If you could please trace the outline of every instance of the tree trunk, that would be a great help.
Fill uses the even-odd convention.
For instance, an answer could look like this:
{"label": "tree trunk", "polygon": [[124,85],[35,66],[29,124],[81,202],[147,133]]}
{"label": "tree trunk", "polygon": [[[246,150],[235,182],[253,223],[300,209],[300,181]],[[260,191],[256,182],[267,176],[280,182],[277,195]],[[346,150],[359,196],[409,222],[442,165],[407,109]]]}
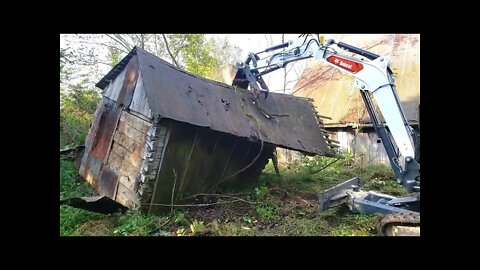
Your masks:
{"label": "tree trunk", "polygon": [[169,48],[168,42],[166,38],[165,34],[162,34],[166,47],[167,51],[175,65],[180,68],[180,66],[173,55]]}

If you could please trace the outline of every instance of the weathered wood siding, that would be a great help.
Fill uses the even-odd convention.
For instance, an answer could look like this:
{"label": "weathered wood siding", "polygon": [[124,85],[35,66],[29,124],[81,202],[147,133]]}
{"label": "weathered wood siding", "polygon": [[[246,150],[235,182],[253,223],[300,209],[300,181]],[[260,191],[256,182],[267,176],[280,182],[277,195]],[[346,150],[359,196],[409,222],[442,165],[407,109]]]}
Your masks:
{"label": "weathered wood siding", "polygon": [[147,97],[141,72],[141,69],[139,72],[139,78],[136,86],[135,89],[132,102],[130,105],[129,109],[145,116],[153,120],[152,111],[149,106],[148,97]]}
{"label": "weathered wood siding", "polygon": [[[328,130],[333,132],[330,137],[331,138],[339,142],[341,150],[351,153],[362,166],[374,164],[383,164],[390,166],[389,160],[382,143],[372,127],[364,127],[360,129],[350,127],[336,128],[328,128]],[[418,126],[413,127],[418,131]]]}
{"label": "weathered wood siding", "polygon": [[[144,78],[148,72],[144,70],[140,71],[138,57],[134,54],[122,71],[106,86],[101,103],[98,107],[87,138],[85,152],[80,167],[80,173],[97,191],[101,195],[105,195],[128,207],[140,206],[141,211],[157,213],[170,208],[161,208],[159,204],[171,205],[173,190],[174,202],[182,202],[187,197],[233,182],[251,181],[258,176],[272,155],[275,147],[271,144],[249,141],[259,138],[268,142],[269,138],[268,133],[256,126],[249,126],[251,138],[242,138],[226,133],[171,119],[166,115],[152,115],[151,103],[169,104],[171,100],[167,98],[162,99],[148,92],[149,87],[158,87],[148,83]],[[222,110],[231,113],[229,102]],[[199,103],[204,94],[200,92],[197,96]],[[228,125],[235,125],[235,122],[226,121]],[[169,82],[168,87],[177,87]],[[284,100],[285,104],[294,101]],[[146,66],[148,70],[156,67]],[[275,128],[279,128],[278,120]],[[300,102],[295,98],[295,104]]]}
{"label": "weathered wood siding", "polygon": [[122,87],[126,72],[125,68],[114,80],[110,82],[110,83],[105,89],[103,93],[103,95],[107,97],[112,100],[117,100],[121,89]]}
{"label": "weathered wood siding", "polygon": [[151,125],[150,123],[123,110],[120,117],[120,120],[116,129],[110,154],[106,166],[116,174],[118,181],[118,186],[117,191],[114,196],[114,199],[126,206],[133,206],[133,204],[138,203],[138,197],[136,193],[138,185],[140,169],[143,163],[143,158],[144,150],[147,138],[147,133]]}
{"label": "weathered wood siding", "polygon": [[163,124],[156,120],[155,119],[154,123],[148,131],[145,144],[143,156],[144,159],[139,172],[139,184],[138,193],[140,197],[140,203],[142,211],[148,211],[153,193],[157,176],[164,152],[165,146],[168,142],[169,134],[169,130],[168,126]]}
{"label": "weathered wood siding", "polygon": [[[119,175],[119,170],[130,171],[134,166],[124,168],[122,163],[121,166],[109,166],[110,163],[123,162],[115,159],[123,150],[128,157],[130,163],[140,162],[133,157],[133,155],[129,155],[128,151],[141,157],[144,141],[139,146],[137,140],[142,140],[135,136],[142,136],[140,131],[135,133],[135,128],[139,128],[138,124],[131,126],[125,124],[125,114],[124,110],[129,107],[132,99],[138,76],[138,58],[133,56],[122,73],[110,83],[104,94],[103,98],[97,109],[85,143],[85,150],[80,167],[79,173],[83,177],[96,189],[99,194],[107,196],[111,198],[116,198],[119,189],[124,193],[124,187],[119,185],[131,186],[132,173]],[[114,150],[114,155],[110,158],[111,150]],[[118,130],[122,131],[119,133],[115,132]],[[123,114],[123,121],[120,119]],[[128,162],[124,164],[128,167]]]}
{"label": "weathered wood siding", "polygon": [[[111,145],[116,125],[120,116],[121,109],[117,106],[115,102],[105,97],[102,100],[96,111],[89,133],[86,139],[85,150],[79,172],[82,177],[94,187],[98,187],[98,183],[102,176],[102,169]],[[110,177],[107,181],[109,182],[108,187],[104,185],[100,188],[99,192],[112,196],[112,180]],[[108,178],[108,173],[106,173],[104,177]]]}
{"label": "weathered wood siding", "polygon": [[372,128],[364,128],[360,130],[354,129],[351,127],[342,128],[328,129],[334,132],[331,136],[331,138],[339,142],[341,150],[352,154],[361,165],[380,164],[389,165],[388,157],[382,143]]}
{"label": "weathered wood siding", "polygon": [[[207,191],[211,188],[232,181],[250,181],[260,173],[272,155],[274,147],[265,143],[262,152],[260,143],[253,143],[247,140],[205,128],[198,127],[175,121],[168,121],[169,129],[168,138],[153,191],[149,213],[157,213],[171,208],[160,206],[172,204],[172,190],[174,202],[180,201],[195,194]],[[253,165],[243,172],[235,175],[239,171],[251,163],[259,155]]]}

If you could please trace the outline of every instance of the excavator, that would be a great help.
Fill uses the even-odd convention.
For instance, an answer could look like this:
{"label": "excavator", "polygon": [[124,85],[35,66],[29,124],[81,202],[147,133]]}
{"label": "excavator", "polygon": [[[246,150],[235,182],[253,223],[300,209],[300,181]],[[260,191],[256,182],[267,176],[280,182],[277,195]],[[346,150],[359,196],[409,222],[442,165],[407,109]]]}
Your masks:
{"label": "excavator", "polygon": [[[238,69],[234,79],[232,85],[250,89],[253,93],[254,99],[260,103],[262,98],[268,98],[269,89],[262,77],[266,74],[285,67],[289,63],[310,58],[320,59],[326,64],[342,72],[354,77],[354,87],[358,89],[377,135],[384,147],[397,182],[405,188],[408,196],[397,197],[372,191],[365,191],[360,189],[361,181],[360,177],[355,177],[319,194],[318,200],[320,211],[343,204],[347,204],[351,212],[369,214],[380,214],[384,215],[379,228],[380,234],[386,236],[420,236],[420,134],[410,126],[407,120],[395,86],[393,73],[390,67],[390,59],[334,39],[325,39],[324,35],[303,34],[297,39],[270,47],[260,52],[254,53],[249,53],[246,61],[237,64]],[[355,55],[350,56],[338,53],[335,48]],[[385,122],[381,122],[380,113]],[[260,58],[261,53],[267,56]]]}

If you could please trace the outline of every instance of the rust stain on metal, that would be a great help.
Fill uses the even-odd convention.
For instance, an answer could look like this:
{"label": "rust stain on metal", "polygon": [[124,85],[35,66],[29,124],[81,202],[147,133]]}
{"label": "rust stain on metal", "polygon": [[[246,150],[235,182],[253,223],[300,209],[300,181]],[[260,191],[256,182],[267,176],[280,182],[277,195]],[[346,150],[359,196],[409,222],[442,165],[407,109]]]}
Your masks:
{"label": "rust stain on metal", "polygon": [[81,170],[81,176],[89,183],[94,187],[97,187],[97,185],[100,175],[102,171],[103,165],[102,161],[95,157],[89,156],[88,156],[84,164],[82,162],[82,167],[86,168],[85,169],[83,174]]}
{"label": "rust stain on metal", "polygon": [[116,126],[120,116],[121,110],[114,101],[109,100],[105,98],[106,100],[105,106],[103,111],[100,116],[99,124],[98,125],[99,127],[95,135],[94,134],[95,138],[91,147],[90,157],[91,156],[97,157],[100,160],[104,161],[111,144]]}
{"label": "rust stain on metal", "polygon": [[134,92],[135,86],[137,82],[138,74],[138,58],[135,56],[133,56],[128,63],[126,67],[126,72],[124,81],[117,100],[118,104],[126,108],[130,106]]}

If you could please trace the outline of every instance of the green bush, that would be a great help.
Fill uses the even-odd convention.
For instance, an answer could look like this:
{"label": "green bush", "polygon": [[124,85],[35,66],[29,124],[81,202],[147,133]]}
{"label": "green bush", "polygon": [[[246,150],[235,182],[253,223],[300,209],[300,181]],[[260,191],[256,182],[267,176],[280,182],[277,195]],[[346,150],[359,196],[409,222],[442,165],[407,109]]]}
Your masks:
{"label": "green bush", "polygon": [[273,221],[274,222],[279,220],[280,218],[280,216],[278,214],[278,209],[275,205],[271,205],[265,204],[261,206],[260,206],[255,209],[260,218],[264,221],[271,222],[269,221]]}
{"label": "green bush", "polygon": [[61,89],[60,92],[60,149],[67,145],[79,145],[83,144],[88,133],[91,122],[92,122],[93,116],[101,98],[97,90],[89,89],[85,90],[79,84],[67,92]]}

